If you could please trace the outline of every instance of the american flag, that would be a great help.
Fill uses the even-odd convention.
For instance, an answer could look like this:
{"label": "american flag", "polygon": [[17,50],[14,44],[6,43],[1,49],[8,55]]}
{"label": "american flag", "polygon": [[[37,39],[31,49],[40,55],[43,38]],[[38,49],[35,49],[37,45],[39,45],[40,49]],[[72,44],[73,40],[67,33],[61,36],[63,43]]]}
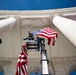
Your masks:
{"label": "american flag", "polygon": [[33,33],[32,31],[31,34],[42,36],[48,39],[48,45],[50,45],[50,43],[53,47],[55,44],[56,39],[58,36],[57,32],[52,29],[48,27],[46,27],[44,28],[39,30]]}
{"label": "american flag", "polygon": [[27,49],[25,44],[23,44],[21,48],[22,51],[20,52],[17,63],[16,70],[16,74],[14,75],[28,75],[27,70],[28,59],[27,54],[28,56],[27,51]]}
{"label": "american flag", "polygon": [[56,39],[58,36],[57,32],[52,29],[48,27],[44,28],[43,28],[40,33],[37,33],[37,35],[42,36],[48,39],[48,45],[50,45],[50,43],[53,47],[55,45]]}

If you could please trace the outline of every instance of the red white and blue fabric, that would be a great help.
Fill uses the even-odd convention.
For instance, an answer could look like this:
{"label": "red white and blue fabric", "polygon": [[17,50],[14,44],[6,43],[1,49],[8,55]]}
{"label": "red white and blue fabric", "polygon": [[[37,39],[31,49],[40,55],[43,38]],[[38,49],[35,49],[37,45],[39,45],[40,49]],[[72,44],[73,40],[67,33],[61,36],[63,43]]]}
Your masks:
{"label": "red white and blue fabric", "polygon": [[[16,68],[16,75],[28,75],[27,71],[27,67],[28,61],[27,52],[25,46],[26,48],[26,45],[22,45],[22,50],[19,55]],[[24,49],[24,50],[23,51],[23,49]]]}
{"label": "red white and blue fabric", "polygon": [[35,31],[37,32],[32,32],[31,34],[42,36],[48,39],[48,45],[52,44],[50,45],[54,46],[55,44],[56,39],[58,36],[57,32],[48,27],[42,29]]}

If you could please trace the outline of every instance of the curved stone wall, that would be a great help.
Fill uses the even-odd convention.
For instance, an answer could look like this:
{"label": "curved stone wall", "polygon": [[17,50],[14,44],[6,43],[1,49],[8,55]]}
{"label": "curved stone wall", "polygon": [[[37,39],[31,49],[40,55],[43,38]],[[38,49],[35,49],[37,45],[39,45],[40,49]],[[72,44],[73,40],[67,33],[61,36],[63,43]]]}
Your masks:
{"label": "curved stone wall", "polygon": [[[43,28],[47,26],[48,26],[57,31],[59,35],[58,39],[57,40],[56,45],[54,47],[50,46],[47,45],[47,38],[46,41],[46,47],[48,55],[48,58],[53,57],[67,57],[76,56],[76,49],[62,34],[52,23],[52,16],[54,16],[56,14],[68,15],[68,16],[74,14],[72,15],[76,15],[76,8],[69,8],[65,9],[52,10],[34,11],[4,11],[6,10],[0,11],[0,19],[4,19],[9,17],[11,16],[15,17],[17,21],[16,24],[16,25],[12,30],[1,36],[0,37],[1,41],[2,39],[2,44],[0,44],[0,57],[13,58],[17,58],[21,50],[21,45],[24,43],[26,42],[22,39],[28,36],[28,30],[33,31]],[[36,52],[29,51],[29,58],[40,58],[40,53]],[[34,54],[35,56],[32,55]]]}

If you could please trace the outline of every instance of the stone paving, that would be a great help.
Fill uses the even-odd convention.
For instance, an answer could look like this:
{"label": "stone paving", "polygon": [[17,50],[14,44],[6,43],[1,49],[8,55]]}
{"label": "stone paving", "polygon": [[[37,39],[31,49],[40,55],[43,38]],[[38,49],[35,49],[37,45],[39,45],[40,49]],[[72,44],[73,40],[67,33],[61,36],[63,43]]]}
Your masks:
{"label": "stone paving", "polygon": [[[66,58],[51,58],[49,62],[49,70],[51,74],[52,75],[69,75],[69,71],[70,72],[74,70],[76,70],[76,57],[70,57]],[[16,69],[16,65],[17,59],[10,59],[8,60],[4,59],[0,59],[0,65],[3,67],[4,71],[4,75],[15,75]],[[29,72],[28,70],[29,73],[36,72],[34,73],[41,72],[41,69],[40,60],[30,59],[29,62],[28,68]]]}

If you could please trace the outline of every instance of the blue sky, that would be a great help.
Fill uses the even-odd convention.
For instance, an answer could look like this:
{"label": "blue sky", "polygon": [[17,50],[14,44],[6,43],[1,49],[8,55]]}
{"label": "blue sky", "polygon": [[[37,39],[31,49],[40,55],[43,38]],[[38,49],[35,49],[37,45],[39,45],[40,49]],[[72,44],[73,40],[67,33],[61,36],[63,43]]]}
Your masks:
{"label": "blue sky", "polygon": [[65,8],[72,7],[76,7],[76,0],[0,0],[0,10],[40,10],[53,9]]}

